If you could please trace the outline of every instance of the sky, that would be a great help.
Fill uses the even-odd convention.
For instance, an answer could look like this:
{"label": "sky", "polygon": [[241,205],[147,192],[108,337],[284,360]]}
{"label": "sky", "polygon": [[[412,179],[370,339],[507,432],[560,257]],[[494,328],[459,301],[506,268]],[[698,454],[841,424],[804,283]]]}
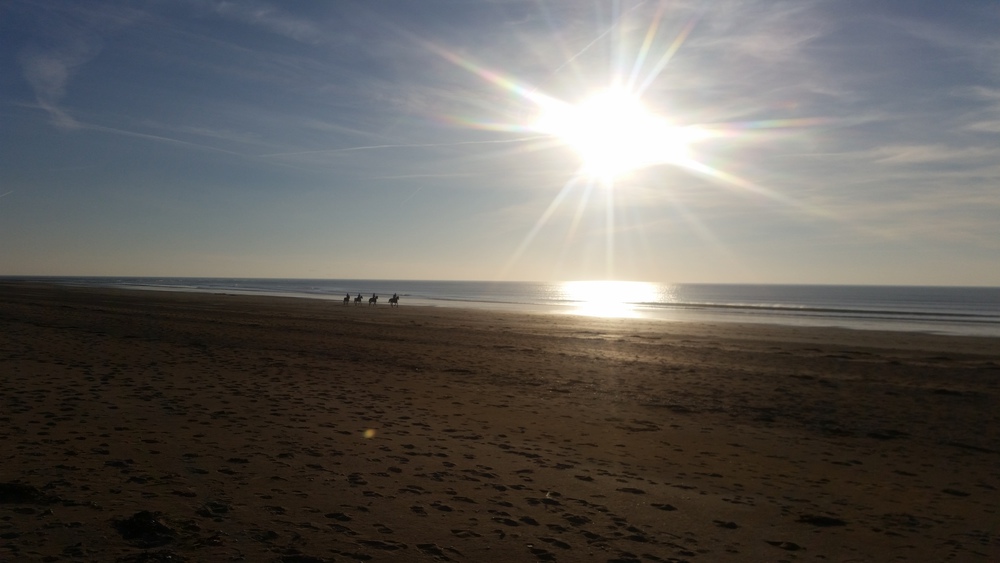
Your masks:
{"label": "sky", "polygon": [[634,1],[550,0],[293,1],[153,0],[118,1],[6,0],[0,11],[0,275],[67,275],[506,280],[547,281],[609,279],[666,282],[957,285],[1000,286],[1000,3],[989,0],[800,0]]}

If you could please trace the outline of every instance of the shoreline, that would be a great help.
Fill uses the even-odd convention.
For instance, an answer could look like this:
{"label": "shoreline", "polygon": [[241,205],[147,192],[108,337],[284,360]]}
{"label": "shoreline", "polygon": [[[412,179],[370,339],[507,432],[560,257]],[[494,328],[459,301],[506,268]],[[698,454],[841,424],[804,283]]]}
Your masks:
{"label": "shoreline", "polygon": [[[826,328],[867,331],[992,338],[1000,338],[1000,326],[995,315],[956,311],[952,313],[936,315],[914,311],[903,311],[821,307],[767,306],[740,304],[685,303],[663,304],[640,303],[624,304],[553,302],[547,303],[416,297],[403,292],[402,303],[407,307],[426,307],[475,311],[560,315],[656,322],[699,324],[740,324],[748,326],[779,326],[797,329]],[[102,290],[149,291],[172,293],[197,293],[267,298],[271,297],[304,299],[340,303],[342,296],[324,293],[254,289],[166,286],[150,285],[98,285],[66,283],[40,278],[29,280],[0,277],[0,285],[34,284]],[[384,284],[391,280],[289,280],[320,283],[351,281]],[[979,290],[996,288],[968,287],[963,289]],[[229,278],[209,278],[210,282]]]}
{"label": "shoreline", "polygon": [[357,308],[323,300],[178,292],[116,290],[0,283],[0,369],[4,375],[0,476],[0,559],[137,561],[145,553],[182,560],[352,560],[735,561],[755,560],[991,561],[1000,551],[1000,338],[822,328],[647,321],[435,307]]}
{"label": "shoreline", "polygon": [[0,280],[0,290],[4,287],[76,292],[95,295],[139,295],[148,292],[172,301],[182,301],[187,297],[194,299],[243,299],[247,306],[268,306],[281,304],[317,314],[321,311],[342,309],[375,312],[390,309],[396,314],[419,312],[448,318],[466,316],[475,318],[512,317],[517,321],[562,319],[562,324],[572,325],[591,324],[612,326],[624,332],[630,329],[677,334],[689,333],[727,337],[753,332],[770,338],[807,341],[833,338],[846,345],[872,341],[878,342],[887,337],[894,341],[883,345],[893,346],[900,345],[932,350],[949,351],[955,347],[950,341],[968,341],[970,346],[958,346],[963,349],[979,350],[989,356],[993,350],[1000,350],[1000,336],[875,328],[862,328],[833,325],[803,325],[777,322],[737,321],[676,320],[653,317],[603,316],[583,314],[553,307],[524,308],[523,304],[510,304],[492,303],[482,306],[460,301],[441,301],[448,304],[415,304],[407,300],[398,308],[390,308],[388,303],[381,303],[375,308],[368,307],[366,303],[356,307],[353,302],[346,307],[342,306],[342,298],[294,294],[266,294],[250,291],[182,289],[149,287],[98,287],[65,285],[47,282],[7,282]]}

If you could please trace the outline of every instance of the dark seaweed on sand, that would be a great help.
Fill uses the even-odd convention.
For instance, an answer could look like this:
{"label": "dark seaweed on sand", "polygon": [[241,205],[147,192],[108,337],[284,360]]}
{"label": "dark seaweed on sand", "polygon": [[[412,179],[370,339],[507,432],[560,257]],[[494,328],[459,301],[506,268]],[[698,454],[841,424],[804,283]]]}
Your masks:
{"label": "dark seaweed on sand", "polygon": [[134,545],[145,548],[156,547],[173,542],[177,535],[176,531],[162,522],[162,516],[159,512],[141,511],[126,519],[114,519],[113,525],[125,540]]}
{"label": "dark seaweed on sand", "polygon": [[30,485],[14,482],[0,483],[0,504],[50,504],[62,501],[58,497],[47,495],[35,487]]}

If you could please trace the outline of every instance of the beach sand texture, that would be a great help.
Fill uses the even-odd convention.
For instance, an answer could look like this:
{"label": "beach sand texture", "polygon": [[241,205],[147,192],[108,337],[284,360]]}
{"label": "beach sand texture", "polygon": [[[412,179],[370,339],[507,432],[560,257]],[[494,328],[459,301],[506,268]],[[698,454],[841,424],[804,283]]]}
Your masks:
{"label": "beach sand texture", "polygon": [[11,283],[0,287],[0,561],[707,561],[1000,561],[1000,342],[996,339],[769,326],[688,324],[422,307],[345,307],[338,301],[65,288]]}

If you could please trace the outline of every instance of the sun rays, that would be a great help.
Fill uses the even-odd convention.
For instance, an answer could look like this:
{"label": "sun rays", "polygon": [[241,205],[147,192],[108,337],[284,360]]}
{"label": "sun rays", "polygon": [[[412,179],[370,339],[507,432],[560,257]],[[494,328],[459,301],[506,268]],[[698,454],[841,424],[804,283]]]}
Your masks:
{"label": "sun rays", "polygon": [[[619,15],[609,28],[554,70],[553,75],[565,69],[574,71],[579,81],[577,100],[564,100],[510,74],[487,67],[440,45],[423,44],[438,55],[507,94],[515,112],[498,108],[496,113],[507,117],[493,120],[454,117],[449,120],[471,128],[525,134],[531,141],[523,147],[531,151],[567,150],[577,158],[578,168],[566,171],[568,177],[505,263],[501,278],[510,270],[564,206],[572,205],[563,244],[569,248],[584,221],[584,215],[601,206],[604,213],[598,213],[605,239],[604,276],[615,278],[616,208],[626,198],[637,197],[628,188],[643,182],[644,194],[660,190],[670,191],[673,187],[649,178],[678,176],[645,173],[652,168],[669,167],[717,187],[752,198],[763,198],[807,216],[833,218],[828,214],[719,166],[719,158],[712,158],[713,148],[721,144],[759,138],[761,130],[808,130],[826,123],[820,119],[775,119],[733,122],[689,123],[684,114],[665,111],[664,105],[670,90],[653,89],[696,28],[695,19],[666,25],[668,3],[661,2],[643,29],[637,45],[631,54],[622,33],[611,32],[639,7]],[[580,54],[601,42],[608,42],[614,63],[602,84],[582,77],[594,74]],[[678,215],[693,219],[701,228],[695,233],[709,242],[721,244],[685,204],[667,192],[657,202],[678,207]]]}

